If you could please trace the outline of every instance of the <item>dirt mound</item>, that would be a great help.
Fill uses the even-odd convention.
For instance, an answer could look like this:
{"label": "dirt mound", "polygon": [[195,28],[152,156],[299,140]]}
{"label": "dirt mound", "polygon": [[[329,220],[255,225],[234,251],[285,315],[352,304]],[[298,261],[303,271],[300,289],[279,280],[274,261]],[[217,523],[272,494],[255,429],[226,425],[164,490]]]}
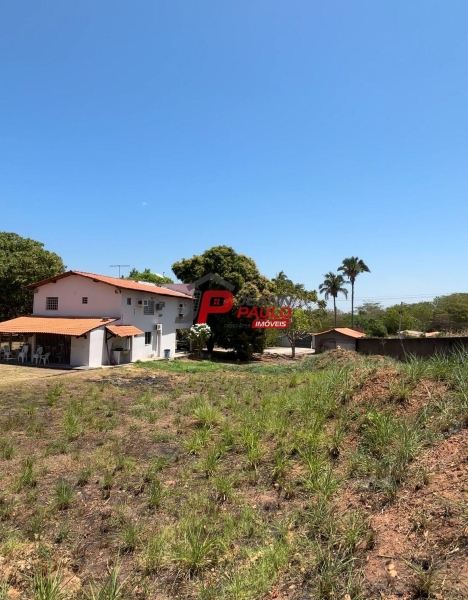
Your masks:
{"label": "dirt mound", "polygon": [[403,374],[391,368],[377,368],[370,371],[368,376],[354,396],[354,400],[359,403],[371,403],[384,406],[393,406],[396,414],[414,415],[431,401],[440,398],[449,391],[444,383],[428,380],[420,380],[415,383],[408,381]]}
{"label": "dirt mound", "polygon": [[[317,355],[315,361],[315,368],[324,369],[338,364],[344,366],[349,365],[353,365],[363,359],[363,357],[353,350],[347,350],[340,348],[328,351],[327,352]],[[385,357],[379,356],[366,357],[366,360],[374,362],[378,364],[385,361]]]}
{"label": "dirt mound", "polygon": [[401,490],[399,502],[372,516],[369,522],[376,533],[375,548],[368,553],[364,571],[369,591],[373,596],[389,599],[424,597],[415,595],[417,586],[433,578],[431,598],[468,598],[468,570],[467,566],[468,542],[468,431],[464,430],[437,445],[425,451],[415,463],[413,469],[414,473],[423,473],[423,478],[416,477]]}

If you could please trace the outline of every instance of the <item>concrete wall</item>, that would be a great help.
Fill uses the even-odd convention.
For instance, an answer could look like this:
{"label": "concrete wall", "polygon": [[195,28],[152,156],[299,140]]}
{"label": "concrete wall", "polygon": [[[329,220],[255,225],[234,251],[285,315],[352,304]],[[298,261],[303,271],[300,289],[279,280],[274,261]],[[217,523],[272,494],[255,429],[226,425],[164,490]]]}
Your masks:
{"label": "concrete wall", "polygon": [[[296,341],[296,348],[312,348],[312,340],[313,336],[309,335]],[[287,336],[284,333],[279,335],[278,344],[279,347],[286,347],[290,349],[291,345]]]}
{"label": "concrete wall", "polygon": [[358,352],[365,354],[372,354],[388,356],[399,359],[403,359],[409,355],[414,355],[420,357],[428,357],[438,353],[452,353],[462,348],[468,349],[468,337],[449,337],[445,338],[414,338],[402,339],[370,338],[362,338],[357,340],[356,348]]}

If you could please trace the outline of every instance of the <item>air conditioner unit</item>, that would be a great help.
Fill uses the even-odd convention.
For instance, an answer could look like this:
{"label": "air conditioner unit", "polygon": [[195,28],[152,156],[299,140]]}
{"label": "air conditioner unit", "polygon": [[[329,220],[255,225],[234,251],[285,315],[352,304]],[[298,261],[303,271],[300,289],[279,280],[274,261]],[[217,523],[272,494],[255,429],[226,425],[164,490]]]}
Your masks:
{"label": "air conditioner unit", "polygon": [[162,331],[162,324],[156,324],[154,327],[155,330],[158,331]]}
{"label": "air conditioner unit", "polygon": [[178,317],[179,315],[179,318],[183,318],[184,317],[184,313],[179,313]]}
{"label": "air conditioner unit", "polygon": [[161,310],[165,307],[165,303],[163,302],[157,302],[155,306],[156,310]]}
{"label": "air conditioner unit", "polygon": [[186,303],[179,303],[178,306],[179,309],[185,309],[187,305]]}
{"label": "air conditioner unit", "polygon": [[137,304],[141,306],[143,303],[143,301],[142,300],[138,300],[137,303]]}

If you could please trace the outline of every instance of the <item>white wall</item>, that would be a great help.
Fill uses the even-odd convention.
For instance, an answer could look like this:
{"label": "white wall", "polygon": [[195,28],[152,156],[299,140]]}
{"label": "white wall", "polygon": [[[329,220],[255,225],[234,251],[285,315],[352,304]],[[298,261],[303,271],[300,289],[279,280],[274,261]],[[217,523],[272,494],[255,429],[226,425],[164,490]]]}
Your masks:
{"label": "white wall", "polygon": [[88,333],[89,343],[89,358],[88,367],[98,367],[102,365],[103,353],[103,345],[105,341],[105,328],[99,328]]}
{"label": "white wall", "polygon": [[70,364],[72,366],[89,366],[89,355],[90,341],[91,337],[88,333],[87,338],[81,337],[77,338],[75,337],[71,337],[71,341]]}
{"label": "white wall", "polygon": [[[122,290],[121,301],[122,324],[132,324],[144,332],[152,332],[152,345],[145,345],[145,335],[133,337],[132,361],[141,360],[150,360],[164,355],[164,350],[169,349],[172,357],[176,352],[176,329],[189,327],[191,325],[178,322],[179,309],[177,305],[181,302],[187,302],[186,312],[191,310],[192,300],[174,297],[161,296],[156,294],[126,290]],[[138,300],[154,300],[155,304],[162,301],[166,305],[159,311],[155,309],[154,315],[145,315],[143,305],[138,305]],[[155,324],[162,324],[162,333],[155,330]],[[131,305],[127,305],[127,298],[131,298]]]}
{"label": "white wall", "polygon": [[[94,282],[89,279],[75,275],[71,275],[62,279],[58,279],[56,283],[51,283],[38,287],[34,297],[33,314],[54,317],[64,316],[87,317],[120,317],[121,295],[115,292],[115,287],[99,282]],[[46,310],[46,297],[58,297],[58,310]],[[81,303],[83,296],[88,298],[88,304]]]}

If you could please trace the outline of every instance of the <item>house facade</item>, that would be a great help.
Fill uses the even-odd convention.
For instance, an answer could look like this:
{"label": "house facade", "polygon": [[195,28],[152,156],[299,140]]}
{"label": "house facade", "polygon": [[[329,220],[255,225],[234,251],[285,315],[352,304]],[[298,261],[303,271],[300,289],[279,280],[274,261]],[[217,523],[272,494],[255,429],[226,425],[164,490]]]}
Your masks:
{"label": "house facade", "polygon": [[34,293],[33,311],[32,315],[0,323],[0,335],[21,334],[31,348],[31,358],[39,346],[50,353],[50,362],[80,366],[94,367],[110,364],[150,360],[164,356],[164,351],[169,350],[172,356],[176,351],[176,329],[190,328],[192,324],[193,302],[192,297],[178,291],[144,282],[138,282],[77,271],[69,271],[54,277],[28,286]]}

